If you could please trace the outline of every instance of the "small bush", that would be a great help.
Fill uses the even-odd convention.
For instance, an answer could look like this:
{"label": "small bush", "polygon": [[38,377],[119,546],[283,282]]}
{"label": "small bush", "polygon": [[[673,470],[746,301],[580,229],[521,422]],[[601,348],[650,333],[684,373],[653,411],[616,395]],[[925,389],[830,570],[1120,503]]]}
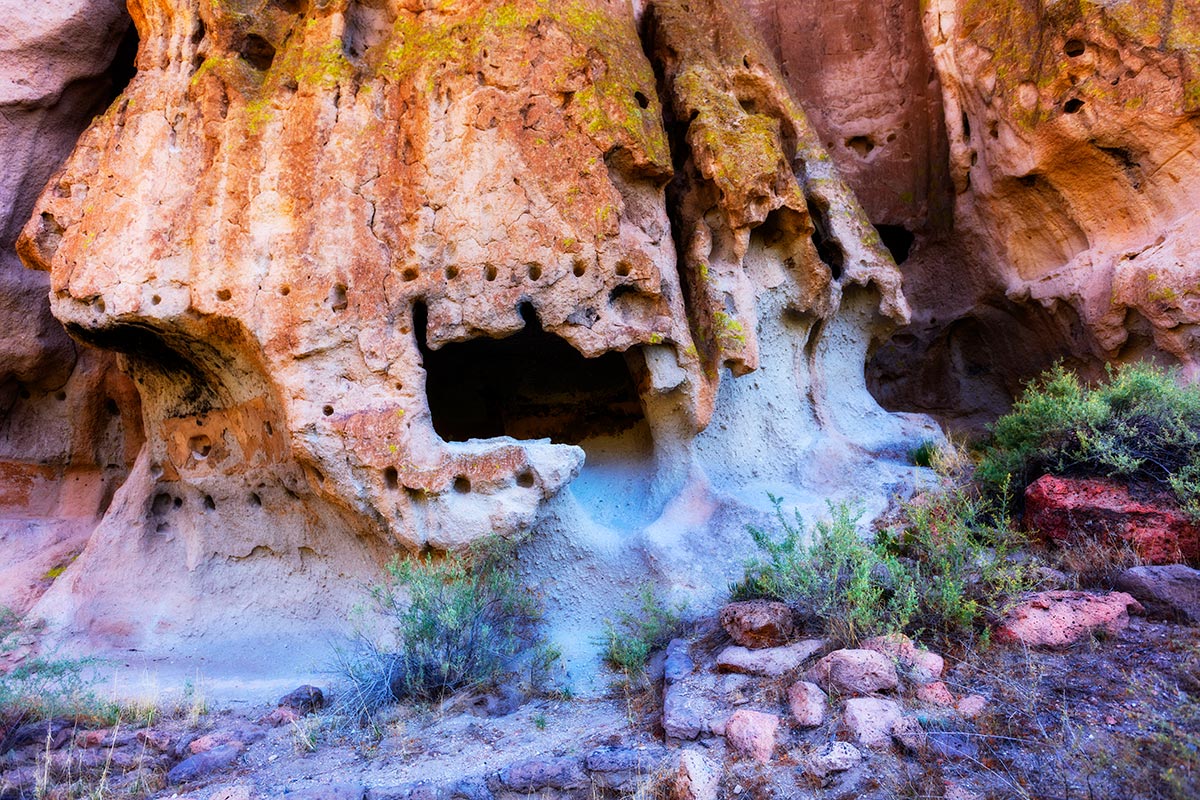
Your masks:
{"label": "small bush", "polygon": [[908,571],[888,550],[862,540],[857,526],[862,512],[847,504],[830,505],[831,519],[818,522],[809,545],[804,543],[805,527],[798,511],[793,522],[781,511],[782,498],[771,497],[783,535],[777,542],[764,531],[752,527],[749,533],[766,558],[749,562],[744,580],[731,588],[734,600],[769,598],[789,603],[803,617],[818,622],[826,634],[849,645],[869,636],[907,629],[915,609],[916,591]]}
{"label": "small bush", "polygon": [[1131,364],[1109,370],[1109,381],[1093,388],[1083,385],[1075,375],[1058,365],[1030,385],[1011,413],[994,423],[992,440],[976,475],[983,484],[995,489],[1010,479],[1018,492],[1042,475],[1101,476],[1156,483],[1172,489],[1183,507],[1191,514],[1200,518],[1200,386],[1180,384],[1177,374],[1146,364]]}
{"label": "small bush", "polygon": [[[0,668],[0,745],[6,724],[62,717],[101,724],[111,724],[126,711],[118,703],[100,700],[93,691],[95,681],[91,673],[97,662],[90,659],[62,659],[30,654],[7,669]],[[0,658],[11,655],[18,649],[18,642],[23,630],[18,618],[8,609],[0,607]]]}
{"label": "small bush", "polygon": [[760,530],[751,529],[751,536],[764,555],[748,563],[744,580],[731,588],[734,599],[770,598],[786,602],[826,636],[849,646],[864,638],[891,633],[932,634],[944,640],[965,638],[985,629],[985,621],[1000,614],[1005,601],[1032,586],[1032,569],[1010,557],[1024,539],[1012,531],[1006,518],[964,485],[949,485],[903,505],[899,522],[867,542],[859,531],[860,512],[850,505],[830,505],[831,518],[818,523],[808,544],[804,542],[804,525],[798,514],[793,522],[780,510],[780,500],[772,497],[783,535],[777,539]]}
{"label": "small bush", "polygon": [[512,565],[516,546],[496,537],[478,543],[465,554],[429,555],[394,560],[387,566],[387,580],[371,591],[371,604],[392,624],[386,643],[360,632],[351,646],[338,651],[334,670],[350,684],[341,705],[360,719],[402,699],[435,699],[464,688],[480,685],[499,677],[513,659],[536,644],[540,611],[536,598],[519,586]]}
{"label": "small bush", "polygon": [[633,680],[641,678],[652,653],[664,647],[682,633],[684,626],[682,615],[687,608],[682,605],[668,607],[659,600],[652,586],[648,584],[640,589],[636,598],[638,606],[637,612],[621,612],[617,618],[606,623],[606,632],[602,643],[605,647],[604,657],[609,666]]}

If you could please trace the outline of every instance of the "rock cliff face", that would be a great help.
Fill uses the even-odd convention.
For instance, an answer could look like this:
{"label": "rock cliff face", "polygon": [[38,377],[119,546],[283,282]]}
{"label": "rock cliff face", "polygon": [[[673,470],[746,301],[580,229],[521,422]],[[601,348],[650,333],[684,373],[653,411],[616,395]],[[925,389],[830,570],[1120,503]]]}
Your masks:
{"label": "rock cliff face", "polygon": [[126,474],[141,444],[139,397],[128,378],[115,369],[113,355],[73,343],[49,311],[47,274],[24,270],[13,246],[46,182],[72,150],[80,133],[120,90],[128,77],[136,44],[123,4],[117,0],[67,0],[19,7],[11,3],[0,16],[0,228],[0,418],[0,562],[0,605],[24,610],[81,549]]}
{"label": "rock cliff face", "polygon": [[[1196,272],[1190,269],[1196,136],[1191,6],[1179,0],[1159,14],[1122,1],[1036,14],[1018,4],[853,2],[830,7],[808,0],[672,1],[130,0],[137,73],[108,106],[125,19],[114,2],[65,3],[46,11],[48,39],[2,30],[17,122],[0,133],[38,155],[7,171],[2,301],[15,309],[0,355],[4,519],[0,533],[25,547],[5,563],[23,588],[7,598],[94,645],[199,652],[219,638],[233,657],[289,644],[337,621],[393,552],[458,548],[485,534],[533,534],[522,556],[528,576],[552,597],[552,618],[578,653],[619,590],[649,578],[701,605],[716,599],[745,556],[745,523],[765,521],[772,492],[812,517],[828,498],[860,496],[871,512],[910,477],[907,450],[936,433],[925,418],[883,411],[867,388],[890,404],[971,424],[1001,408],[1022,377],[1060,354],[1086,363],[1147,353],[1195,364]],[[68,339],[31,298],[46,296]],[[109,22],[73,33],[79,15]],[[79,129],[103,107],[53,177]],[[59,143],[38,133],[61,117]]]}
{"label": "rock cliff face", "polygon": [[937,0],[925,5],[923,24],[942,90],[955,204],[953,235],[921,234],[912,259],[903,265],[910,300],[918,310],[912,323],[879,352],[872,365],[873,386],[886,404],[932,411],[975,424],[1000,412],[1023,379],[1060,357],[1094,375],[1102,362],[1150,358],[1183,365],[1190,376],[1198,375],[1200,292],[1196,262],[1200,87],[1200,4],[1187,0],[1166,3],[1094,2],[1054,5],[1043,10],[1023,2],[980,3]]}

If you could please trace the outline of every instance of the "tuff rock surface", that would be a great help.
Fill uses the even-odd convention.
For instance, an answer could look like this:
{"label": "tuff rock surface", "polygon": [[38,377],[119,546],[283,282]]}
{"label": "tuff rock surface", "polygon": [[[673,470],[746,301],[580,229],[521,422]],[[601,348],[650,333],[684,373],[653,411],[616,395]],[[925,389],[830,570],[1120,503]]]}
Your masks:
{"label": "tuff rock surface", "polygon": [[[934,432],[925,421],[886,414],[868,394],[861,367],[871,346],[910,316],[897,268],[788,86],[776,56],[746,15],[725,4],[602,0],[435,3],[137,0],[128,6],[138,37],[136,76],[91,125],[30,212],[16,249],[27,266],[48,276],[51,310],[75,341],[113,355],[137,387],[145,443],[84,549],[40,599],[34,611],[67,635],[79,632],[104,645],[194,648],[214,631],[250,646],[268,625],[279,642],[340,617],[355,599],[345,590],[397,551],[459,548],[488,533],[515,536],[538,529],[525,559],[531,577],[572,588],[555,599],[565,629],[593,598],[611,607],[612,585],[644,580],[646,559],[656,580],[702,599],[721,590],[712,568],[733,574],[745,522],[763,516],[767,491],[783,489],[799,507],[824,501],[832,474],[857,474],[868,486],[896,483],[907,447]],[[741,444],[764,434],[772,443],[747,458]],[[254,601],[254,614],[230,618],[229,609]],[[109,579],[130,564],[139,566],[118,585]]]}
{"label": "tuff rock surface", "polygon": [[0,140],[10,158],[0,176],[0,603],[31,612],[83,646],[197,654],[219,635],[229,658],[261,660],[341,624],[361,585],[394,553],[461,548],[483,534],[532,535],[521,556],[526,579],[547,589],[550,617],[570,659],[588,655],[600,608],[647,577],[699,607],[714,606],[749,544],[744,525],[770,523],[772,493],[812,519],[831,497],[861,496],[872,514],[912,477],[904,461],[913,444],[940,435],[922,418],[885,412],[877,401],[972,426],[1003,409],[1024,378],[1061,355],[1087,370],[1103,360],[1150,356],[1196,369],[1197,91],[1196,0],[1160,5],[1117,0],[1033,9],[1015,2],[746,0],[742,3],[595,0],[438,3],[401,0],[129,0],[54,0],[0,21]]}

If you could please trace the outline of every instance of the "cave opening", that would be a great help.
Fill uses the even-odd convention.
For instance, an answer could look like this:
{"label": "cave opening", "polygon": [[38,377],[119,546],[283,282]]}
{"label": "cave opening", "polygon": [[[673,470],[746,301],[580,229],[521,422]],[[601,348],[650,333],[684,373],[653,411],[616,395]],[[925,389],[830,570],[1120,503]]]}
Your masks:
{"label": "cave opening", "polygon": [[879,234],[882,242],[892,256],[894,261],[898,265],[903,264],[908,258],[915,240],[915,235],[903,226],[886,224],[878,224],[874,226]]}
{"label": "cave opening", "polygon": [[126,88],[137,72],[136,61],[139,45],[139,37],[137,29],[133,24],[129,24],[118,45],[111,63],[105,74],[109,85],[103,105],[104,109],[113,102]]}
{"label": "cave opening", "polygon": [[623,353],[613,352],[587,359],[563,339],[544,330],[531,303],[524,303],[520,310],[526,326],[519,332],[501,339],[479,338],[431,349],[427,342],[427,309],[420,302],[414,306],[414,327],[426,374],[426,390],[433,426],[440,438],[449,442],[506,436],[526,440],[547,438],[556,443],[577,444],[596,437],[620,435],[645,421],[635,383]]}

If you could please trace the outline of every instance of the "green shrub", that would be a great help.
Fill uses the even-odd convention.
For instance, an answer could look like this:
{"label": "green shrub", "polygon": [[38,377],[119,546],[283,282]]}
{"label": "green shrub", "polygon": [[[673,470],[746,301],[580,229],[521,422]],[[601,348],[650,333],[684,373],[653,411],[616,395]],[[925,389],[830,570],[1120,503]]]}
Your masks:
{"label": "green shrub", "polygon": [[749,533],[766,558],[749,562],[744,580],[731,588],[734,599],[770,598],[788,603],[804,618],[818,621],[826,634],[839,641],[852,644],[863,638],[907,628],[914,610],[916,590],[906,569],[891,553],[862,539],[857,526],[862,512],[848,504],[830,505],[831,519],[818,522],[809,544],[804,544],[805,527],[798,511],[793,522],[781,511],[782,498],[771,497],[783,535],[779,542],[760,529],[751,528]]}
{"label": "green shrub", "polygon": [[791,521],[781,511],[779,498],[772,498],[783,536],[776,538],[756,528],[749,531],[763,556],[748,562],[744,580],[731,588],[734,599],[770,598],[786,602],[823,635],[850,646],[865,638],[892,633],[933,634],[944,640],[974,635],[1005,603],[1030,585],[1029,570],[1009,557],[1021,540],[991,506],[962,486],[950,486],[903,504],[899,523],[877,535],[873,541],[864,540],[858,526],[862,513],[849,504],[830,505],[831,518],[818,523],[808,544],[800,516]]}
{"label": "green shrub", "polygon": [[1030,385],[1011,413],[999,419],[993,426],[991,441],[976,476],[985,485],[996,489],[1009,479],[1017,493],[1045,473],[1068,476],[1102,476],[1157,483],[1172,489],[1185,509],[1200,518],[1200,385],[1181,385],[1176,374],[1148,364],[1131,364],[1109,370],[1109,381],[1095,387],[1084,386],[1075,375],[1058,365]]}
{"label": "green shrub", "polygon": [[[118,703],[100,700],[94,693],[95,680],[91,672],[98,662],[91,659],[62,659],[30,654],[8,669],[0,671],[0,735],[4,729],[6,720],[10,723],[63,717],[101,724],[112,724],[124,710]],[[0,608],[0,657],[11,655],[17,649],[22,627],[16,615],[6,608]]]}
{"label": "green shrub", "polygon": [[519,586],[513,567],[516,546],[496,536],[476,544],[464,554],[428,555],[394,559],[388,566],[386,581],[371,591],[371,602],[392,628],[386,642],[360,632],[352,645],[337,652],[334,670],[350,684],[341,705],[357,717],[370,716],[383,707],[407,698],[435,699],[452,692],[496,679],[516,657],[533,647],[537,640],[541,611],[535,597]]}
{"label": "green shrub", "polygon": [[684,605],[668,607],[659,600],[652,585],[647,584],[640,589],[636,596],[637,612],[621,612],[616,619],[607,621],[605,634],[601,643],[605,646],[604,657],[609,666],[633,680],[641,678],[652,653],[664,647],[683,632],[684,626],[682,616],[686,609]]}

